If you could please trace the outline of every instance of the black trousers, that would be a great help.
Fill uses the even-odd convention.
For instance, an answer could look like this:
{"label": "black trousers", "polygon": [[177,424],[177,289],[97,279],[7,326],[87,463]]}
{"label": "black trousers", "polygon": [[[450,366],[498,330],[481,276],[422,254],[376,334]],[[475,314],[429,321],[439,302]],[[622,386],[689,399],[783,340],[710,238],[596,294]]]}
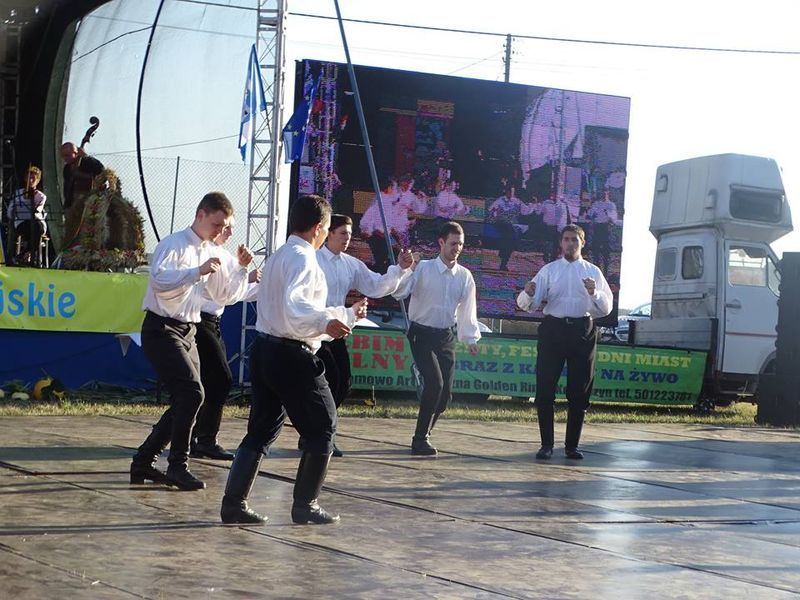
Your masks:
{"label": "black trousers", "polygon": [[196,416],[205,398],[200,376],[200,362],[195,341],[196,325],[159,316],[147,310],[142,329],[142,349],[157,373],[160,380],[170,395],[170,406],[154,426],[151,434],[140,447],[135,459],[145,463],[153,460],[170,443],[169,459],[170,468],[184,468],[187,463],[190,439]]}
{"label": "black trousers", "polygon": [[[41,244],[41,239],[45,232],[45,226],[42,221],[35,219],[31,219],[20,223],[15,229],[15,234],[17,239],[22,239],[21,253],[30,252],[30,263],[35,266],[39,267],[42,265]],[[17,256],[17,261],[21,258]]]}
{"label": "black trousers", "polygon": [[300,342],[271,337],[261,333],[257,336],[251,353],[250,368],[252,395],[247,433],[241,442],[241,447],[263,452],[273,444],[280,432],[287,414],[300,436],[306,440],[305,451],[314,454],[331,454],[333,447],[332,441],[336,428],[336,406],[326,379],[324,362]]}
{"label": "black trousers", "polygon": [[594,223],[593,230],[591,250],[593,262],[604,270],[608,269],[610,257],[610,223]]}
{"label": "black trousers", "polygon": [[384,236],[379,234],[373,234],[366,239],[373,256],[373,270],[381,274],[385,274],[390,266],[389,253]]}
{"label": "black trousers", "polygon": [[202,444],[212,445],[217,443],[217,436],[220,428],[224,405],[232,386],[232,375],[227,359],[227,353],[220,329],[220,317],[206,313],[201,313],[201,322],[197,324],[196,341],[200,362],[200,374],[204,392],[204,400],[198,414],[193,436]]}
{"label": "black trousers", "polygon": [[[560,319],[546,316],[539,327],[537,347],[536,378],[537,385],[536,402],[542,436],[542,445],[553,446],[553,409],[558,381],[565,363],[567,367],[567,378],[566,395],[571,413],[582,413],[588,408],[594,380],[597,337],[597,330],[592,318],[572,319]],[[573,446],[577,445],[577,439]]]}
{"label": "black trousers", "polygon": [[350,393],[352,384],[351,363],[345,339],[337,339],[330,342],[324,342],[316,355],[322,360],[325,366],[325,376],[337,408],[341,405]]}
{"label": "black trousers", "polygon": [[420,406],[415,434],[416,439],[426,437],[430,432],[438,416],[445,411],[451,399],[454,379],[455,353],[455,334],[453,329],[435,329],[412,322],[409,329],[408,337],[413,358],[421,377]]}

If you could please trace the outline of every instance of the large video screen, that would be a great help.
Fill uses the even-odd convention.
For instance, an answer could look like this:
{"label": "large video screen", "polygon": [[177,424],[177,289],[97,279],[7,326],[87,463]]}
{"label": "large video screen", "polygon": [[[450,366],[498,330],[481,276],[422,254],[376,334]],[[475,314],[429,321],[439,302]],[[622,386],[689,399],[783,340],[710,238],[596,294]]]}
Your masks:
{"label": "large video screen", "polygon": [[[437,231],[443,222],[456,219],[465,229],[465,249],[459,261],[473,273],[477,287],[479,317],[519,319],[542,317],[518,310],[514,297],[544,264],[559,257],[559,230],[568,223],[580,224],[587,236],[584,257],[601,267],[615,295],[614,313],[608,318],[615,322],[619,286],[630,98],[359,66],[355,70],[375,161],[385,215],[394,249],[410,248],[429,259],[438,255]],[[297,104],[313,85],[318,85],[301,156],[293,168],[292,198],[311,192],[330,200],[334,211],[352,216],[355,231],[349,252],[380,273],[388,268],[388,254],[346,65],[306,60],[297,64]]]}

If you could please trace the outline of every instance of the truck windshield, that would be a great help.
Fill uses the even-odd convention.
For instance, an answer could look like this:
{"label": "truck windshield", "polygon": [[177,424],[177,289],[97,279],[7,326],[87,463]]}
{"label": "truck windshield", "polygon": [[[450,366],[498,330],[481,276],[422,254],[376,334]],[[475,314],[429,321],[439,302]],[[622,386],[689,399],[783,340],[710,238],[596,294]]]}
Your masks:
{"label": "truck windshield", "polygon": [[729,250],[728,265],[728,277],[730,285],[757,286],[768,287],[777,296],[779,292],[780,275],[775,261],[765,248],[741,245],[731,245]]}

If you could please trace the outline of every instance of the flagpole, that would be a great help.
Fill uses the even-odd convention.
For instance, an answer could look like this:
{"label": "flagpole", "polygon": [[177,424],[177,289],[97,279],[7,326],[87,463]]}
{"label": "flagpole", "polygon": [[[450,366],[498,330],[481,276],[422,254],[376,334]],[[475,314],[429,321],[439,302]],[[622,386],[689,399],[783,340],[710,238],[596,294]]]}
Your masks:
{"label": "flagpole", "polygon": [[[378,205],[390,262],[392,265],[396,264],[394,252],[383,206],[382,197],[367,128],[361,99],[345,33],[338,0],[334,0],[335,7],[349,74],[350,82],[353,89],[355,105],[364,143],[371,178]],[[409,321],[404,301],[399,300],[406,331],[409,329]]]}

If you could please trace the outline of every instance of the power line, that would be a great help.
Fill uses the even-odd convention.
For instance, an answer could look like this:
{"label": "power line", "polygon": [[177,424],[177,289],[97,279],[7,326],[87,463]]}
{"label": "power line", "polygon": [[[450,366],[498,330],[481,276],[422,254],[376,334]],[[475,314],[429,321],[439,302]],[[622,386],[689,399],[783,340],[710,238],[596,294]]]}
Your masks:
{"label": "power line", "polygon": [[[653,44],[582,39],[527,35],[523,34],[511,34],[513,38],[555,42],[628,47],[638,48],[678,50],[712,52],[755,54],[800,55],[800,51],[751,49],[712,47]],[[500,37],[506,38],[508,34],[484,31],[459,29],[397,23],[370,20],[354,19],[343,19],[343,21],[355,23],[441,32]],[[329,20],[336,20],[336,17],[303,13],[290,13],[291,16]]]}
{"label": "power line", "polygon": [[[233,139],[238,137],[238,133],[234,135],[230,135],[214,138],[176,144],[154,147],[144,148],[141,150],[146,151],[167,149],[197,145],[229,139]],[[95,156],[99,156],[119,154],[129,154],[135,152],[135,150],[123,150],[125,151],[108,152],[95,154]]]}
{"label": "power line", "polygon": [[106,41],[72,60],[72,64],[83,58],[89,55],[103,47],[125,36],[136,33],[148,30],[151,28],[148,26],[142,28],[126,32]]}

